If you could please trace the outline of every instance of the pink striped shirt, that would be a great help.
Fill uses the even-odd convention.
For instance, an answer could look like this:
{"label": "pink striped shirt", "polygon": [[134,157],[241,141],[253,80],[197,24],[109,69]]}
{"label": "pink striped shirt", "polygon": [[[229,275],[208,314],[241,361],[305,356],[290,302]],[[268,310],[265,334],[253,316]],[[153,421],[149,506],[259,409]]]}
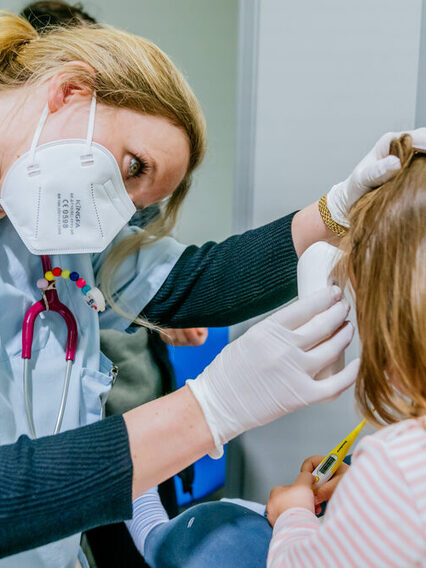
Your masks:
{"label": "pink striped shirt", "polygon": [[340,483],[328,505],[326,513],[322,521],[305,508],[289,509],[281,515],[275,525],[267,563],[268,568],[355,568],[397,568],[426,567],[426,432],[421,421],[407,420],[391,426],[363,439],[354,453],[351,467]]}

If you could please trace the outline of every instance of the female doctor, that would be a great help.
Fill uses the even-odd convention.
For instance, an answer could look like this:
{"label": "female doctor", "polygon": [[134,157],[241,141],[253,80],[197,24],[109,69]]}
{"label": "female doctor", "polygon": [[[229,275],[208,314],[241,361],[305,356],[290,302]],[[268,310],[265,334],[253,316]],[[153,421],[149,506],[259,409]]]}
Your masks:
{"label": "female doctor", "polygon": [[[344,224],[346,208],[365,191],[389,178],[400,165],[386,155],[387,147],[381,140],[349,179],[334,187],[329,194],[327,226],[316,205],[218,245],[185,248],[169,238],[156,239],[143,231],[123,227],[137,207],[143,207],[169,196],[162,225],[153,229],[156,238],[171,229],[178,208],[188,190],[191,174],[204,154],[204,120],[196,100],[182,76],[160,50],[141,38],[109,28],[87,27],[55,31],[40,37],[26,21],[7,13],[0,17],[0,203],[4,217],[0,224],[0,442],[12,443],[22,434],[42,436],[84,425],[99,419],[112,378],[109,363],[99,359],[99,327],[125,329],[141,312],[157,322],[180,326],[232,324],[272,308],[294,296],[296,256],[317,239],[331,239],[333,229]],[[338,329],[347,313],[340,303],[326,311],[328,325],[313,324],[293,315],[273,319],[223,355],[205,378],[175,394],[183,404],[177,415],[201,411],[208,440],[186,452],[166,467],[155,454],[155,474],[145,473],[136,494],[189,463],[214,445],[217,449],[238,432],[340,391],[354,379],[354,366],[329,383],[300,391],[296,404],[274,374],[270,363],[264,367],[253,357],[262,336],[286,346],[267,351],[288,381],[301,378],[294,368],[303,368],[302,377],[310,377],[350,341],[351,331],[347,325],[334,336],[330,352],[324,348],[303,367],[299,356]],[[79,537],[71,537],[61,543],[6,560],[5,566],[68,566],[76,556]],[[163,433],[172,426],[158,409],[171,408],[159,401],[145,428]],[[130,445],[135,466],[141,458],[138,432],[130,412]],[[31,307],[39,301],[39,312],[33,334]],[[58,300],[67,306],[66,324],[57,312]],[[276,386],[267,393],[258,384],[267,377]],[[329,297],[318,302],[320,312],[331,306]],[[302,304],[309,318],[318,312]],[[75,523],[61,534],[69,534],[79,528]],[[244,377],[234,370],[234,363],[244,370]],[[27,313],[24,338],[22,342],[22,323]],[[292,333],[306,322],[307,330]],[[40,446],[31,441],[31,452]],[[102,314],[104,297],[109,301]]]}

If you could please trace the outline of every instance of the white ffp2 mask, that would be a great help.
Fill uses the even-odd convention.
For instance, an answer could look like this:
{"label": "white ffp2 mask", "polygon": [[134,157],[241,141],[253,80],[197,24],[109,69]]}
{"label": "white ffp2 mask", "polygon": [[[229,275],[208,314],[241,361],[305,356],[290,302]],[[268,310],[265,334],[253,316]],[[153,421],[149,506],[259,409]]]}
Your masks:
{"label": "white ffp2 mask", "polygon": [[92,98],[86,140],[74,139],[57,140],[37,147],[38,140],[49,112],[46,105],[37,127],[30,150],[13,163],[4,180],[1,190],[0,204],[26,246],[34,254],[63,254],[99,252],[105,249],[134,213],[136,209],[126,191],[119,167],[113,155],[104,147],[92,141],[96,104],[96,97]]}

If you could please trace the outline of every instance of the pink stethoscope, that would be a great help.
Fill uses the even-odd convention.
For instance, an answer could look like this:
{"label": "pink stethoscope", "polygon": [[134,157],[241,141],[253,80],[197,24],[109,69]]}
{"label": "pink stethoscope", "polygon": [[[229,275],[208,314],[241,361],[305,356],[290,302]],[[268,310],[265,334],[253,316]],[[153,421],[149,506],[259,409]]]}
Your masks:
{"label": "pink stethoscope", "polygon": [[54,430],[54,435],[60,431],[66,406],[72,367],[75,357],[78,337],[78,333],[76,320],[70,309],[59,300],[56,288],[55,277],[62,276],[75,282],[78,287],[82,289],[85,301],[88,305],[96,310],[101,311],[105,310],[105,302],[99,288],[91,288],[76,272],[64,271],[57,267],[52,270],[50,258],[48,255],[41,255],[44,278],[37,281],[37,285],[42,291],[42,299],[38,301],[29,308],[25,315],[22,330],[22,357],[24,361],[24,372],[23,383],[26,414],[32,438],[36,438],[36,434],[31,397],[31,385],[29,365],[32,347],[35,321],[38,315],[44,311],[50,311],[58,313],[65,321],[67,328],[67,337],[65,357],[66,363],[66,369],[60,405]]}

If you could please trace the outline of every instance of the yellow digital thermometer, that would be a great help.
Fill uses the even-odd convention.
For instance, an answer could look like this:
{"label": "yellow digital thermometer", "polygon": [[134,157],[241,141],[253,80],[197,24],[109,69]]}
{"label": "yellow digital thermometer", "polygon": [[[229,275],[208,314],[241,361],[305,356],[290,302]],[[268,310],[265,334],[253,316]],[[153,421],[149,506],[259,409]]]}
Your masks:
{"label": "yellow digital thermometer", "polygon": [[340,466],[358,435],[366,423],[365,418],[360,424],[323,459],[313,472],[312,474],[315,478],[314,483],[315,487],[319,487],[328,481],[334,474]]}

